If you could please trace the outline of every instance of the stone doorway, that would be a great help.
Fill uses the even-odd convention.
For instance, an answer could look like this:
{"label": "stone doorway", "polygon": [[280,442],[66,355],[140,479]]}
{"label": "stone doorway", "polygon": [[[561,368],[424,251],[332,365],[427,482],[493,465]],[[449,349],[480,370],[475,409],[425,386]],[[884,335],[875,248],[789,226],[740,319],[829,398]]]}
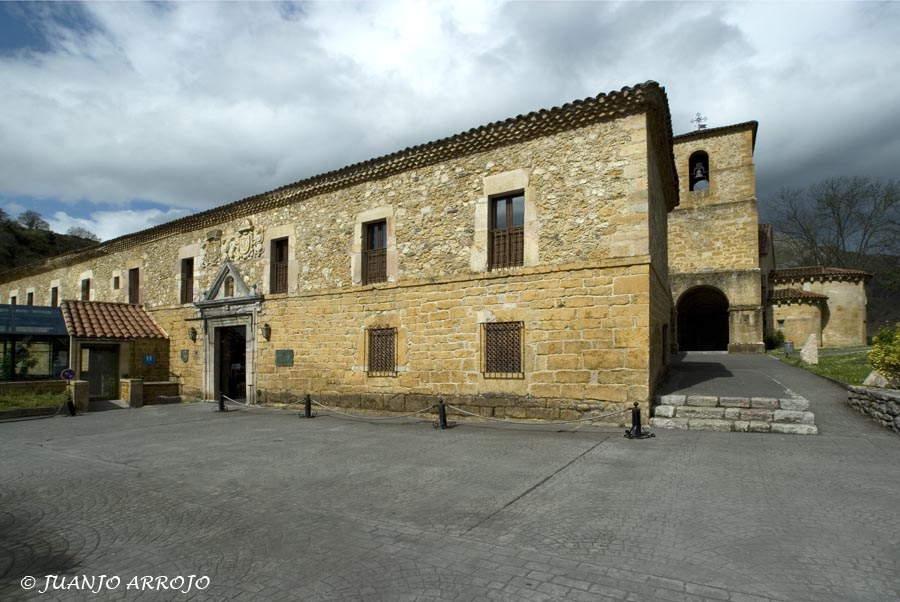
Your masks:
{"label": "stone doorway", "polygon": [[217,388],[217,394],[222,393],[232,399],[243,401],[247,399],[247,329],[245,325],[219,327],[215,329],[215,376]]}
{"label": "stone doorway", "polygon": [[677,305],[678,347],[679,351],[727,351],[729,342],[729,305],[727,297],[719,289],[709,286],[700,286],[689,290],[682,295]]}

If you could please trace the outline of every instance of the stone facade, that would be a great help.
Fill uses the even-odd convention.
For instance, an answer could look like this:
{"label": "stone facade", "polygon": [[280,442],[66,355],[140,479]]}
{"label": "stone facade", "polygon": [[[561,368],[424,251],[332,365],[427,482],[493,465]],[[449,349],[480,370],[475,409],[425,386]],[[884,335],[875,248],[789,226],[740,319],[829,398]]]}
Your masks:
{"label": "stone facade", "polygon": [[[727,127],[701,130],[676,137],[673,149],[679,176],[680,205],[669,216],[669,262],[672,293],[679,313],[678,348],[682,350],[713,348],[734,351],[759,351],[763,349],[764,313],[761,292],[760,243],[753,157],[757,127],[756,121]],[[722,312],[722,320],[712,320],[723,334],[706,345],[688,336],[699,327],[689,323],[691,314],[708,310]],[[691,180],[700,155],[705,155],[705,187],[691,189]],[[709,325],[711,320],[700,316],[699,322]]]}
{"label": "stone facade", "polygon": [[872,276],[864,271],[814,266],[776,270],[770,274],[772,293],[770,302],[773,328],[780,329],[784,332],[786,340],[803,341],[811,334],[817,335],[823,347],[838,347],[861,346],[866,344],[866,311],[867,299],[865,285]]}
{"label": "stone facade", "polygon": [[[678,202],[668,107],[662,88],[647,84],[499,123],[297,183],[290,186],[0,276],[0,293],[32,287],[49,300],[51,286],[58,286],[61,300],[80,296],[82,279],[90,277],[93,300],[127,301],[128,270],[139,269],[141,302],[169,337],[167,361],[158,374],[142,374],[146,380],[177,379],[186,395],[211,398],[222,390],[221,335],[228,328],[246,337],[244,396],[250,401],[300,398],[306,392],[335,405],[391,410],[419,409],[441,397],[488,415],[530,418],[569,418],[638,402],[648,409],[656,384],[666,373],[671,314],[666,215]],[[489,271],[489,207],[491,198],[508,193],[525,193],[523,266]],[[521,369],[501,379],[484,370],[485,323],[521,322]],[[364,285],[361,272],[363,227],[376,219],[386,222],[386,282]],[[395,367],[389,374],[372,374],[367,363],[369,329],[395,328]],[[287,291],[271,292],[273,240],[288,239]],[[181,303],[183,261],[192,260],[191,303]],[[241,286],[229,296],[223,277]]]}

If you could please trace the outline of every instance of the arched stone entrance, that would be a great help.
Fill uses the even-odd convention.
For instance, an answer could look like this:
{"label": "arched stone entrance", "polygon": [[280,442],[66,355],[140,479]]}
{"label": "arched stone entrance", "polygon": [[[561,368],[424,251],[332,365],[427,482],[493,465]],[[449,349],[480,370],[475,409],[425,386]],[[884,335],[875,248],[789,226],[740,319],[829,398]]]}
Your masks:
{"label": "arched stone entrance", "polygon": [[686,291],[680,298],[677,305],[678,347],[680,351],[727,351],[729,342],[729,303],[727,297],[719,289],[709,286],[699,286]]}

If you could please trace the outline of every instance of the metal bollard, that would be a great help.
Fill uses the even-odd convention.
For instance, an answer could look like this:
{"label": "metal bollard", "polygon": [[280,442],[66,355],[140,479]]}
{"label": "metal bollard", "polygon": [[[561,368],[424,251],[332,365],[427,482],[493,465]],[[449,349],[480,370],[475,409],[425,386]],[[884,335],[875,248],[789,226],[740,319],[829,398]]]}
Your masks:
{"label": "metal bollard", "polygon": [[72,417],[76,416],[76,408],[72,400],[71,399],[66,401],[67,411],[69,416]]}
{"label": "metal bollard", "polygon": [[641,412],[637,402],[635,402],[632,411],[632,435],[635,437],[641,437],[642,433],[641,420]]}
{"label": "metal bollard", "polygon": [[312,418],[311,402],[311,398],[309,394],[306,394],[304,404],[304,412],[303,417],[308,418]]}
{"label": "metal bollard", "polygon": [[218,410],[216,411],[223,412],[227,411],[227,409],[225,406],[224,393],[220,392],[219,398],[218,401]]}
{"label": "metal bollard", "polygon": [[447,429],[448,425],[446,413],[446,408],[443,399],[440,399],[438,406],[439,422],[438,426],[442,429]]}

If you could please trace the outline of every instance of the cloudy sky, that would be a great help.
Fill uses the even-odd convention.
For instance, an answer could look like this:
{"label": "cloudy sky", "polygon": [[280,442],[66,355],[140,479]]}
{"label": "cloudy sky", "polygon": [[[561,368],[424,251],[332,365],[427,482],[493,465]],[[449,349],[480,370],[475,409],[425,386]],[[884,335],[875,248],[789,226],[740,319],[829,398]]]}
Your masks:
{"label": "cloudy sky", "polygon": [[354,3],[0,3],[0,206],[13,217],[25,208],[38,210],[58,232],[81,225],[108,239],[327,171],[494,121],[653,79],[667,88],[676,135],[694,129],[691,118],[700,111],[711,128],[754,119],[760,122],[756,153],[758,192],[764,217],[782,186],[802,187],[832,174],[900,178],[900,3],[804,3],[408,2]]}

